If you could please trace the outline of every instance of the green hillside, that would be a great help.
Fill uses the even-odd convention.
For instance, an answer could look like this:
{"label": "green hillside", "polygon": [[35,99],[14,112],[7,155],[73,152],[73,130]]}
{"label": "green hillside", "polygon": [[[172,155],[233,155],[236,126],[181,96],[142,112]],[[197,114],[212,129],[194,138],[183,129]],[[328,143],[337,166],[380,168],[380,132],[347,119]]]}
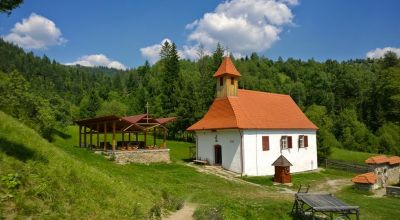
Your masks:
{"label": "green hillside", "polygon": [[[170,164],[136,165],[117,165],[85,149],[73,147],[76,139],[68,133],[73,132],[72,127],[63,135],[65,139],[57,136],[55,144],[50,143],[40,137],[36,132],[0,111],[0,174],[2,181],[0,186],[1,200],[1,216],[6,217],[18,216],[18,218],[30,217],[49,218],[98,218],[102,219],[117,218],[146,218],[159,207],[168,209],[168,205],[162,199],[162,194],[167,194],[173,202],[181,199],[211,207],[223,207],[223,214],[228,218],[232,218],[248,216],[252,218],[264,216],[272,212],[279,218],[283,219],[290,218],[289,214],[292,197],[282,197],[278,199],[270,191],[249,185],[240,184],[213,176],[197,172],[193,168],[183,165],[179,161],[187,151],[187,144],[172,143],[172,159],[179,162]],[[7,183],[11,184],[18,181],[19,186],[7,188]],[[5,176],[11,176],[6,181]]]}
{"label": "green hillside", "polygon": [[[57,218],[100,219],[146,219],[152,216],[156,217],[161,212],[173,211],[184,202],[199,204],[196,213],[197,219],[223,218],[228,219],[291,219],[290,213],[294,196],[280,193],[281,187],[272,186],[270,177],[246,178],[251,181],[265,186],[256,186],[223,179],[216,176],[198,172],[194,168],[184,165],[183,159],[187,159],[189,143],[168,141],[171,152],[171,159],[175,162],[168,164],[138,165],[140,164],[118,165],[86,149],[74,147],[77,142],[76,127],[71,126],[54,138],[54,143],[47,142],[34,131],[0,111],[0,179],[0,218],[38,218],[53,219]],[[389,219],[396,215],[399,198],[375,198],[347,187],[334,194],[350,204],[359,205],[361,209],[361,216],[366,219]],[[295,186],[288,189],[295,191],[298,184],[311,184],[312,189],[329,189],[328,180],[349,179],[352,175],[347,173],[331,170],[318,173],[307,173],[294,175]]]}
{"label": "green hillside", "polygon": [[77,159],[43,139],[34,131],[28,128],[14,119],[0,112],[0,176],[4,177],[9,174],[18,175],[14,180],[21,183],[19,187],[7,189],[4,179],[1,185],[1,215],[6,216],[32,217],[65,218],[98,218],[133,217],[135,205],[139,200],[141,209],[149,208],[158,197],[149,190],[137,188],[128,184],[122,184],[101,170]]}

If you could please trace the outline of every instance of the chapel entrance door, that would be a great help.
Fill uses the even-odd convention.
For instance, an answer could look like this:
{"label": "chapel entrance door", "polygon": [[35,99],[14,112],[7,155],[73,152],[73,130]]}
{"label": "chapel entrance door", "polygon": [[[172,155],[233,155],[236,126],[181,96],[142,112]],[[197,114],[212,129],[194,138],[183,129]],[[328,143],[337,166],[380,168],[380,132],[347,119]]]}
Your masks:
{"label": "chapel entrance door", "polygon": [[214,160],[215,165],[221,165],[222,163],[222,152],[221,145],[215,145],[214,148],[215,162]]}

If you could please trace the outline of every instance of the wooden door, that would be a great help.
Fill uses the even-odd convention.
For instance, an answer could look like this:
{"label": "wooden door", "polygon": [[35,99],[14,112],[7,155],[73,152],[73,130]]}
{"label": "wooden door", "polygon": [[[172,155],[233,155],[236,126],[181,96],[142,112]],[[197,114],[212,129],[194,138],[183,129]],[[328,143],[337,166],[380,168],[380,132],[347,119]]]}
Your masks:
{"label": "wooden door", "polygon": [[222,163],[222,154],[221,145],[216,145],[214,146],[215,158],[215,162],[213,162],[217,165],[221,165]]}

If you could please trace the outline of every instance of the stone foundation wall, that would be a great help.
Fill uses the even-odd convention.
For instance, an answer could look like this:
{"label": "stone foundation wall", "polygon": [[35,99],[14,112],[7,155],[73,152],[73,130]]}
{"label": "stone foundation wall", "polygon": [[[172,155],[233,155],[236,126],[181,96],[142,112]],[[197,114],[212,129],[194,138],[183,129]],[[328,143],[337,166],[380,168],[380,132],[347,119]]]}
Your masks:
{"label": "stone foundation wall", "polygon": [[356,183],[355,185],[356,189],[361,190],[367,191],[371,191],[375,189],[376,187],[377,189],[376,184],[368,184]]}
{"label": "stone foundation wall", "polygon": [[390,185],[394,185],[400,183],[400,167],[398,166],[390,166],[388,170],[388,179],[387,184]]}
{"label": "stone foundation wall", "polygon": [[386,195],[399,196],[400,196],[400,187],[391,186],[387,186],[386,189]]}
{"label": "stone foundation wall", "polygon": [[136,163],[143,163],[145,164],[162,162],[167,163],[171,162],[170,161],[169,149],[159,149],[155,150],[146,150],[124,151],[116,151],[112,153],[114,158],[115,162],[119,164]]}

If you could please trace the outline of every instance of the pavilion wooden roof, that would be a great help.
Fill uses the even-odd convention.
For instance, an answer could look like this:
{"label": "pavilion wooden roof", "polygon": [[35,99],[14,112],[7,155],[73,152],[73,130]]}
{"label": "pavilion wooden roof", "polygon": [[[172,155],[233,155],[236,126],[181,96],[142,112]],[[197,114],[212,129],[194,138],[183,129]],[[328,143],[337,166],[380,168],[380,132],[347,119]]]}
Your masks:
{"label": "pavilion wooden roof", "polygon": [[104,132],[106,126],[108,132],[111,132],[111,127],[114,122],[116,127],[115,126],[116,131],[120,132],[124,131],[125,132],[131,132],[144,131],[155,127],[162,126],[166,124],[175,120],[175,117],[154,119],[150,117],[146,114],[142,114],[138,115],[135,115],[123,117],[112,115],[100,116],[92,118],[82,119],[76,120],[73,122],[81,126],[84,126],[98,132]]}

